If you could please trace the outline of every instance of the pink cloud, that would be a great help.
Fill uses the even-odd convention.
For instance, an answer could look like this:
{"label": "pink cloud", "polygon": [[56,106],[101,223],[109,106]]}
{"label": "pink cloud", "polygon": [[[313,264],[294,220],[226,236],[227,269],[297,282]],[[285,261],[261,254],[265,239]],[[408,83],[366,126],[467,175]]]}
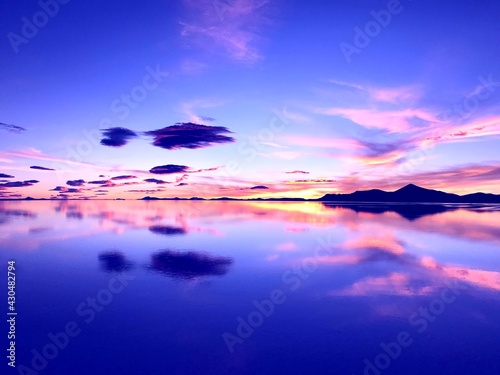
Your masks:
{"label": "pink cloud", "polygon": [[334,108],[316,108],[316,113],[325,115],[342,117],[364,127],[386,130],[390,133],[405,133],[415,131],[415,127],[412,121],[439,122],[435,115],[422,109],[418,109],[388,110],[368,109]]}
{"label": "pink cloud", "polygon": [[283,252],[294,251],[298,249],[298,247],[295,243],[291,242],[285,242],[287,243],[282,243],[277,245],[275,249],[280,252]]}
{"label": "pink cloud", "polygon": [[407,86],[388,88],[384,88],[365,85],[336,80],[330,80],[329,82],[342,87],[366,94],[371,100],[382,102],[392,103],[412,101],[421,98],[421,90],[416,86]]}

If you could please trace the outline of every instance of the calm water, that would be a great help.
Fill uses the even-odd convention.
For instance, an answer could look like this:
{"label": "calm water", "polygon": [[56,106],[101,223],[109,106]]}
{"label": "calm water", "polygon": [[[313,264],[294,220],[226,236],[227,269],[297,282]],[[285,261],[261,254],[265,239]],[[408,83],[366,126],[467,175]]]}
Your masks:
{"label": "calm water", "polygon": [[[311,375],[334,374],[500,374],[500,211],[498,207],[376,206],[340,206],[312,203],[86,201],[0,202],[0,260],[3,268],[1,315],[7,316],[7,261],[16,261],[16,369],[9,368],[4,355],[1,373],[50,374],[58,375],[117,374],[160,375],[167,374],[292,374]],[[10,327],[2,320],[3,353],[10,347],[5,338]]]}

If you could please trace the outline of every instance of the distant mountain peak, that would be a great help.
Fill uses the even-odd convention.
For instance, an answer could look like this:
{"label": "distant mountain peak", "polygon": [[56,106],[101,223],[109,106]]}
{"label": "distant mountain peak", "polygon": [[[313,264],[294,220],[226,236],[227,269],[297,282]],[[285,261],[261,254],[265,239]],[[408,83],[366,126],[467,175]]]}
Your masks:
{"label": "distant mountain peak", "polygon": [[418,190],[422,189],[423,190],[428,190],[426,189],[411,183],[408,184],[396,191],[407,190]]}

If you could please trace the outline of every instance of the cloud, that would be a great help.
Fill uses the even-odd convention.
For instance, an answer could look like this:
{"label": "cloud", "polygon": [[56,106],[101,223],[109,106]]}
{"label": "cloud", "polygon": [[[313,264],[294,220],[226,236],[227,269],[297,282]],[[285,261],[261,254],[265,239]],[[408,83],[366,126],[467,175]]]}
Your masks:
{"label": "cloud", "polygon": [[38,166],[30,166],[31,169],[33,169],[47,171],[55,171],[55,169],[49,168]]}
{"label": "cloud", "polygon": [[413,131],[417,128],[414,124],[423,124],[436,123],[440,122],[434,114],[421,109],[415,109],[409,108],[401,110],[390,110],[368,109],[360,108],[356,109],[348,108],[318,108],[315,113],[345,118],[363,127],[384,130],[390,133],[404,133]]}
{"label": "cloud", "polygon": [[0,174],[0,178],[14,178],[16,177],[7,174],[1,173]]}
{"label": "cloud", "polygon": [[57,186],[56,188],[49,190],[52,191],[58,191],[66,193],[78,193],[82,192],[82,190],[77,188],[69,188],[61,186]]}
{"label": "cloud", "polygon": [[209,122],[213,122],[217,120],[216,119],[212,117],[204,116],[199,116],[199,118],[203,121]]}
{"label": "cloud", "polygon": [[416,100],[421,97],[421,89],[416,86],[409,86],[386,88],[377,87],[352,83],[336,80],[330,80],[329,82],[348,90],[353,91],[358,94],[363,94],[368,96],[371,100],[388,103],[406,102]]}
{"label": "cloud", "polygon": [[11,152],[9,151],[0,151],[0,158],[3,157],[26,158],[27,159],[49,161],[56,163],[60,163],[58,165],[58,169],[63,169],[66,167],[76,166],[85,168],[89,168],[93,170],[98,170],[103,169],[108,170],[108,167],[97,165],[90,163],[73,161],[67,158],[62,158],[45,155],[39,150],[31,148],[27,150],[15,151]]}
{"label": "cloud", "polygon": [[189,59],[182,62],[180,68],[181,72],[185,74],[191,75],[198,74],[203,72],[207,69],[207,65],[201,62]]}
{"label": "cloud", "polygon": [[112,177],[111,180],[121,180],[137,178],[136,176],[130,175],[124,175],[120,176]]}
{"label": "cloud", "polygon": [[0,130],[4,130],[15,133],[20,133],[26,131],[26,129],[22,127],[16,125],[12,125],[3,123],[0,122]]}
{"label": "cloud", "polygon": [[186,172],[189,168],[189,167],[181,165],[177,165],[169,164],[168,165],[158,166],[153,168],[148,172],[155,174],[170,174],[181,173]]}
{"label": "cloud", "polygon": [[145,134],[154,137],[153,145],[162,148],[171,150],[184,148],[195,149],[213,146],[215,144],[231,143],[236,140],[233,138],[222,134],[225,133],[231,133],[227,128],[219,126],[213,126],[201,125],[189,122],[187,123],[178,123],[174,125],[152,131],[145,132]]}
{"label": "cloud", "polygon": [[66,183],[67,185],[72,186],[82,186],[86,183],[85,182],[83,179],[79,179],[77,180],[68,180]]}
{"label": "cloud", "polygon": [[292,171],[284,172],[287,174],[309,174],[309,172],[299,170],[296,170]]}
{"label": "cloud", "polygon": [[159,184],[168,184],[171,183],[163,180],[152,178],[147,178],[149,179],[145,179],[144,182]]}
{"label": "cloud", "polygon": [[370,178],[364,178],[364,175],[352,175],[337,179],[336,186],[340,192],[352,192],[356,190],[376,188],[387,190],[392,190],[397,189],[406,184],[411,183],[431,189],[443,190],[445,186],[447,192],[455,192],[463,194],[481,191],[486,192],[493,191],[499,193],[498,188],[498,181],[500,178],[500,163],[487,163],[481,164],[460,165],[431,171],[416,171],[412,173],[401,174],[396,171],[387,170],[385,174],[368,176]]}
{"label": "cloud", "polygon": [[356,139],[342,138],[336,138],[320,136],[289,135],[285,137],[286,141],[293,145],[297,145],[309,147],[318,148],[337,149],[350,151],[355,150],[360,147],[359,143]]}
{"label": "cloud", "polygon": [[223,166],[218,166],[220,167],[215,167],[203,169],[195,170],[188,171],[187,173],[197,173],[209,171],[216,171],[225,167]]}
{"label": "cloud", "polygon": [[149,230],[154,233],[164,235],[170,236],[173,235],[182,235],[187,233],[185,229],[181,227],[166,226],[156,225],[157,226],[153,226],[149,227]]}
{"label": "cloud", "polygon": [[162,274],[179,279],[193,279],[198,277],[211,276],[220,276],[227,273],[229,267],[233,262],[232,258],[214,256],[212,255],[194,251],[184,252],[169,250],[165,250],[152,255],[150,268]]}
{"label": "cloud", "polygon": [[121,147],[127,144],[130,139],[137,137],[137,134],[132,130],[120,127],[116,127],[112,128],[106,129],[102,131],[104,137],[101,141],[101,145],[112,147]]}
{"label": "cloud", "polygon": [[161,192],[164,190],[160,189],[134,189],[132,190],[128,190],[128,192],[137,193],[147,193],[151,194]]}
{"label": "cloud", "polygon": [[256,190],[269,189],[269,187],[262,185],[256,185],[258,186],[254,186],[249,189],[253,190]]}
{"label": "cloud", "polygon": [[188,174],[184,174],[181,176],[176,178],[176,182],[179,183],[187,179],[188,179],[189,175]]}
{"label": "cloud", "polygon": [[23,181],[9,182],[0,184],[0,188],[23,187],[33,186],[35,184],[39,182],[40,181],[34,180],[29,180],[27,181]]}
{"label": "cloud", "polygon": [[175,186],[177,186],[181,187],[182,186],[186,186],[189,184],[187,183],[180,183]]}
{"label": "cloud", "polygon": [[181,36],[210,52],[215,51],[221,51],[235,61],[251,64],[261,59],[262,56],[258,48],[262,26],[269,21],[264,14],[269,8],[265,6],[271,1],[267,0],[234,0],[230,3],[220,0],[184,0],[184,4],[187,11],[188,20],[180,23],[182,27]]}

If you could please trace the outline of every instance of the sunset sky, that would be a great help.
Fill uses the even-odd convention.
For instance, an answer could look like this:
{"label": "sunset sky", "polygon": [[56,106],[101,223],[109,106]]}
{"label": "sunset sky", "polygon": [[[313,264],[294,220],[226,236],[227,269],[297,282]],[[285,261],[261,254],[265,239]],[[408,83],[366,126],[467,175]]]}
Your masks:
{"label": "sunset sky", "polygon": [[316,198],[328,193],[349,193],[359,189],[380,188],[393,191],[409,183],[460,194],[481,191],[500,194],[500,22],[500,2],[496,1],[356,0],[306,3],[298,0],[223,0],[79,1],[57,0],[23,1],[7,0],[0,18],[0,198],[140,198],[147,195],[161,197],[293,197]]}

